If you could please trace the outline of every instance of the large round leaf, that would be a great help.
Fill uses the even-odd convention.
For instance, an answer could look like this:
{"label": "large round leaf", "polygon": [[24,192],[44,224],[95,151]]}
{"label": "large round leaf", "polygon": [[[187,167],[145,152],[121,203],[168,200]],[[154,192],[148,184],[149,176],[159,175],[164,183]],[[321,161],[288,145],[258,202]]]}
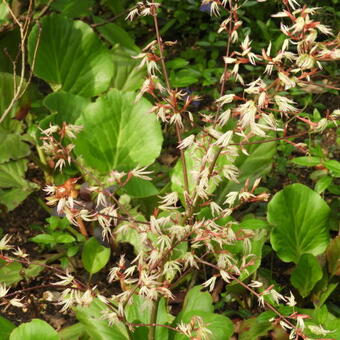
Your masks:
{"label": "large round leaf", "polygon": [[[112,59],[108,50],[88,25],[80,21],[74,21],[58,15],[53,14],[42,19],[41,24],[42,29],[41,34],[38,51],[36,57],[34,69],[35,74],[49,83],[54,90],[62,89],[65,91],[84,96],[94,96],[108,89],[113,73]],[[39,33],[39,27],[37,24],[32,30],[28,40],[29,58],[30,64],[33,65],[34,54]]]}
{"label": "large round leaf", "polygon": [[107,172],[113,169],[124,170],[130,170],[137,166],[145,166],[151,164],[160,153],[162,141],[162,135],[160,125],[155,116],[149,113],[151,105],[147,100],[143,99],[135,103],[135,93],[122,93],[117,90],[111,90],[108,94],[100,98],[95,103],[88,105],[81,118],[76,122],[84,127],[77,137],[75,150],[78,155],[82,155],[87,165],[97,169],[102,172]]}
{"label": "large round leaf", "polygon": [[50,340],[60,340],[58,334],[49,324],[42,320],[38,319],[34,319],[30,322],[21,324],[21,325],[13,330],[10,336],[10,340],[35,340],[39,339]]}
{"label": "large round leaf", "polygon": [[268,207],[268,220],[274,227],[271,233],[270,240],[273,248],[277,253],[281,260],[288,262],[298,262],[302,254],[307,254],[317,255],[322,253],[327,247],[329,240],[329,234],[327,228],[328,218],[330,210],[326,202],[315,192],[309,188],[301,184],[292,184],[275,194]]}

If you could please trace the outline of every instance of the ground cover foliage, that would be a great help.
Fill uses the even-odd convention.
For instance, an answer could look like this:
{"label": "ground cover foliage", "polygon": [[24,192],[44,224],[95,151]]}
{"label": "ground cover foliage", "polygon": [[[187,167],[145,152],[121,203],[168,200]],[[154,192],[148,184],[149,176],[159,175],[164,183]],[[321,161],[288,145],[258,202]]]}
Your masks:
{"label": "ground cover foliage", "polygon": [[169,0],[165,1],[89,0],[4,0],[0,5],[0,299],[0,340],[37,339],[88,340],[117,339],[121,340],[340,339],[339,278],[340,273],[339,182],[340,171],[337,121],[339,117],[339,73],[336,62],[340,58],[337,0],[318,1],[278,0]]}

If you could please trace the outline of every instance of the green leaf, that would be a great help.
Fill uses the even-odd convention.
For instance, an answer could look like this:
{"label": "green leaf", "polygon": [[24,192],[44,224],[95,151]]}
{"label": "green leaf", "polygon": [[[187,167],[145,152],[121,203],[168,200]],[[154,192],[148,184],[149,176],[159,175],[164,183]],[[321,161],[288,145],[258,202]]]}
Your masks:
{"label": "green leaf", "polygon": [[23,160],[13,161],[4,164],[0,164],[0,187],[5,188],[18,187],[22,188],[20,187],[28,188],[28,184],[24,178],[23,178],[27,169],[27,160],[21,159]]}
{"label": "green leaf", "polygon": [[340,276],[340,236],[337,236],[333,239],[332,239],[327,249],[326,253],[328,265],[328,269],[330,274]]}
{"label": "green leaf", "polygon": [[110,249],[105,247],[98,242],[94,237],[93,237],[86,241],[82,253],[82,261],[85,268],[91,275],[101,270],[108,263],[110,256]]}
{"label": "green leaf", "polygon": [[7,285],[11,285],[16,283],[22,280],[23,278],[21,274],[21,271],[23,267],[21,263],[16,262],[8,263],[2,260],[0,260],[0,283],[3,283]]}
{"label": "green leaf", "polygon": [[296,157],[291,160],[292,163],[303,166],[312,167],[316,166],[321,163],[321,159],[318,157]]}
{"label": "green leaf", "polygon": [[335,160],[328,160],[324,162],[325,167],[329,170],[335,175],[333,176],[339,177],[340,175],[340,162],[339,162]]}
{"label": "green leaf", "polygon": [[182,58],[176,58],[172,60],[167,62],[166,64],[167,68],[172,69],[174,69],[183,68],[189,64],[189,61],[186,60]]}
{"label": "green leaf", "polygon": [[10,160],[16,160],[24,157],[30,155],[30,150],[29,145],[23,142],[21,136],[17,134],[7,133],[0,133],[0,163],[6,162]]}
{"label": "green leaf", "polygon": [[240,224],[242,228],[249,229],[266,229],[269,227],[268,223],[264,220],[252,218],[242,220]]}
{"label": "green leaf", "polygon": [[128,195],[133,197],[140,198],[152,196],[160,194],[159,193],[159,191],[154,185],[151,181],[144,180],[139,178],[133,177],[128,182],[123,188],[123,189]]}
{"label": "green leaf", "polygon": [[[276,142],[267,142],[269,143],[257,144],[251,145],[247,147],[247,151],[249,154],[249,156],[240,153],[240,156],[236,160],[235,164],[239,169],[239,175],[238,179],[240,183],[235,183],[230,181],[225,184],[221,184],[218,190],[218,198],[217,200],[220,205],[224,201],[227,194],[232,191],[239,191],[244,185],[245,181],[249,178],[249,187],[251,187],[256,179],[262,177],[266,174],[270,172],[271,168],[272,168],[273,158],[276,153]],[[255,142],[258,139],[254,139]]]}
{"label": "green leaf", "polygon": [[303,298],[309,295],[311,291],[319,280],[321,280],[323,274],[319,263],[313,255],[309,254],[303,254],[300,258],[298,263],[296,267],[293,271],[290,279],[292,284],[299,292]]}
{"label": "green leaf", "polygon": [[55,14],[42,18],[40,25],[35,25],[31,32],[28,42],[29,61],[32,66],[36,46],[39,34],[39,28],[41,24],[41,33],[38,51],[36,57],[34,68],[34,74],[48,82],[55,91],[59,89],[86,97],[95,96],[108,89],[112,77],[113,71],[112,60],[109,51],[98,38],[89,26],[81,21],[74,21]]}
{"label": "green leaf", "polygon": [[42,320],[38,319],[34,319],[27,323],[23,323],[18,327],[14,329],[10,335],[10,340],[35,340],[39,339],[50,340],[61,340],[58,334],[49,324]]}
{"label": "green leaf", "polygon": [[62,125],[63,122],[72,123],[74,124],[76,120],[80,117],[82,113],[90,102],[90,100],[86,98],[80,96],[65,92],[60,91],[55,93],[52,93],[45,97],[43,103],[50,111],[58,113],[53,121],[59,125]]}
{"label": "green leaf", "polygon": [[214,308],[213,307],[213,301],[211,295],[207,292],[201,292],[202,287],[200,286],[195,286],[186,294],[182,309],[181,314],[185,314],[193,311],[208,312],[213,312]]}
{"label": "green leaf", "polygon": [[0,340],[8,340],[11,332],[15,327],[15,325],[6,319],[1,316],[0,317]]}
{"label": "green leaf", "polygon": [[89,334],[92,340],[129,340],[126,329],[123,323],[117,322],[110,326],[107,321],[102,319],[102,311],[107,310],[107,306],[99,300],[95,299],[90,306],[84,307],[76,307],[76,316],[77,318],[85,328],[87,333]]}
{"label": "green leaf", "polygon": [[[204,326],[210,330],[211,334],[211,339],[216,340],[223,340],[230,339],[234,331],[233,323],[229,318],[223,315],[206,312],[198,311],[192,311],[185,314],[181,320],[185,323],[189,323],[194,316],[198,316],[202,318]],[[186,340],[189,338],[181,333],[176,333],[174,340]]]}
{"label": "green leaf", "polygon": [[[121,27],[117,25],[114,23],[107,23],[104,25],[99,26],[95,29],[97,29],[103,37],[113,45],[119,44],[120,46],[121,47],[133,52],[137,52],[137,54],[140,50],[136,45],[134,41],[130,35]],[[94,20],[95,23],[102,23],[106,21],[104,20],[99,17],[95,17]]]}
{"label": "green leaf", "polygon": [[323,193],[329,186],[332,182],[332,177],[328,176],[323,176],[317,181],[315,187],[315,191],[319,194]]}
{"label": "green leaf", "polygon": [[83,129],[77,137],[75,150],[78,155],[82,155],[87,165],[99,170],[104,173],[114,169],[121,170],[130,170],[138,166],[146,166],[152,163],[160,153],[162,142],[162,135],[160,125],[155,116],[149,113],[151,106],[147,100],[142,99],[135,104],[135,94],[131,93],[123,93],[116,90],[112,90],[107,94],[100,98],[94,103],[88,106],[81,118],[77,120],[77,124],[83,125]]}
{"label": "green leaf", "polygon": [[84,337],[85,333],[86,333],[84,325],[80,323],[77,323],[62,329],[59,333],[61,340],[80,340],[78,339],[84,340],[86,339],[87,340],[87,336],[85,339]]}
{"label": "green leaf", "polygon": [[43,265],[47,262],[45,261],[34,261],[36,262],[32,262],[28,267],[23,269],[23,276],[27,279],[33,278],[37,276],[44,270],[44,266]]}
{"label": "green leaf", "polygon": [[238,339],[241,340],[255,340],[262,339],[259,337],[268,335],[268,331],[273,327],[269,321],[260,321],[259,318],[253,318],[241,321],[240,326]]}
{"label": "green leaf", "polygon": [[49,234],[40,234],[35,236],[30,239],[31,241],[40,244],[52,244],[56,242],[56,240],[54,236]]}
{"label": "green leaf", "polygon": [[119,46],[115,47],[111,50],[112,54],[114,69],[112,80],[112,87],[113,87],[124,92],[133,91],[140,89],[143,83],[145,74],[146,73],[144,68],[139,68],[138,65],[139,65],[138,61],[133,59],[132,54],[122,48]]}
{"label": "green leaf", "polygon": [[75,0],[56,0],[52,2],[51,7],[55,10],[59,11],[64,15],[71,18],[86,16],[90,15],[92,12],[90,7],[94,5],[94,0],[81,0],[83,1]]}
{"label": "green leaf", "polygon": [[[23,188],[22,189],[16,188],[11,188],[13,189],[0,190],[0,204],[6,205],[7,211],[11,211],[15,209],[15,208],[31,194],[32,190],[33,189]],[[0,176],[1,178],[1,173]]]}
{"label": "green leaf", "polygon": [[303,254],[319,255],[326,249],[329,241],[328,220],[330,210],[327,204],[319,195],[309,188],[301,184],[292,184],[275,194],[268,206],[268,220],[274,227],[270,236],[271,245],[278,255],[281,260],[287,262],[291,261],[297,263]]}

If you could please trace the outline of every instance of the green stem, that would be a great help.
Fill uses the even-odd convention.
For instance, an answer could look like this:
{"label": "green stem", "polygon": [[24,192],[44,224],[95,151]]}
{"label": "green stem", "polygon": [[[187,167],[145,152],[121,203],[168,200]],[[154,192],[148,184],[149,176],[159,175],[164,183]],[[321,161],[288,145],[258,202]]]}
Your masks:
{"label": "green stem", "polygon": [[[159,303],[160,299],[158,297],[157,300],[153,303],[152,308],[151,315],[150,324],[156,324],[157,322],[157,315]],[[150,326],[148,334],[148,340],[155,340],[156,326]]]}

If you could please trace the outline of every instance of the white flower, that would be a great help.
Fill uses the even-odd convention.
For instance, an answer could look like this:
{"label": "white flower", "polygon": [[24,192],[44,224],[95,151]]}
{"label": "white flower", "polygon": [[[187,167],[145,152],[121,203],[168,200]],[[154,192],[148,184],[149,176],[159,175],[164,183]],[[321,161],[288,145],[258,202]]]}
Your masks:
{"label": "white flower", "polygon": [[191,146],[193,143],[195,139],[195,135],[189,135],[189,136],[182,140],[182,141],[177,147],[177,148],[182,149],[184,149]]}
{"label": "white flower", "polygon": [[20,302],[23,298],[23,296],[21,299],[15,298],[11,299],[9,302],[11,305],[19,308],[25,307],[25,304],[24,304]]}
{"label": "white flower", "polygon": [[292,100],[282,96],[277,95],[273,97],[275,98],[274,99],[279,108],[279,110],[285,113],[290,112],[297,112],[298,110],[291,104],[295,104],[296,103]]}
{"label": "white flower", "polygon": [[286,298],[287,303],[286,304],[291,307],[294,307],[296,304],[295,297],[293,295],[291,291],[290,290],[290,294],[289,298],[287,295]]}
{"label": "white flower", "polygon": [[10,288],[7,288],[5,284],[0,284],[0,298],[1,298],[7,295],[8,292]]}
{"label": "white flower", "polygon": [[326,335],[329,333],[335,332],[333,331],[327,330],[322,327],[321,325],[317,326],[313,325],[309,325],[308,327],[312,333],[316,334],[317,335]]}
{"label": "white flower", "polygon": [[223,148],[224,147],[228,146],[228,145],[232,139],[233,135],[233,131],[231,130],[229,130],[218,138],[216,142],[214,144],[219,146]]}
{"label": "white flower", "polygon": [[0,251],[4,250],[8,250],[13,248],[13,246],[12,246],[7,243],[11,240],[12,236],[8,235],[7,233],[0,241]]}
{"label": "white flower", "polygon": [[16,251],[13,252],[13,255],[24,258],[28,257],[29,255],[22,250],[18,247]]}
{"label": "white flower", "polygon": [[254,288],[258,288],[263,286],[263,282],[262,284],[261,282],[252,280],[250,284],[248,284],[249,287]]}
{"label": "white flower", "polygon": [[222,105],[230,103],[233,101],[235,95],[233,94],[229,94],[225,95],[216,100],[216,102],[220,104],[220,106],[224,106]]}
{"label": "white flower", "polygon": [[66,286],[73,282],[74,281],[74,277],[67,271],[66,271],[65,275],[61,275],[57,274],[56,276],[57,276],[62,280],[57,282],[51,283],[54,285],[61,285]]}
{"label": "white flower", "polygon": [[217,277],[215,276],[213,276],[205,282],[203,283],[202,284],[203,287],[208,288],[209,286],[209,291],[212,292],[214,288],[216,281]]}
{"label": "white flower", "polygon": [[140,178],[146,180],[152,180],[152,178],[148,176],[146,176],[154,172],[152,171],[145,171],[147,167],[148,166],[142,167],[137,166],[137,167],[130,172],[132,176]]}

